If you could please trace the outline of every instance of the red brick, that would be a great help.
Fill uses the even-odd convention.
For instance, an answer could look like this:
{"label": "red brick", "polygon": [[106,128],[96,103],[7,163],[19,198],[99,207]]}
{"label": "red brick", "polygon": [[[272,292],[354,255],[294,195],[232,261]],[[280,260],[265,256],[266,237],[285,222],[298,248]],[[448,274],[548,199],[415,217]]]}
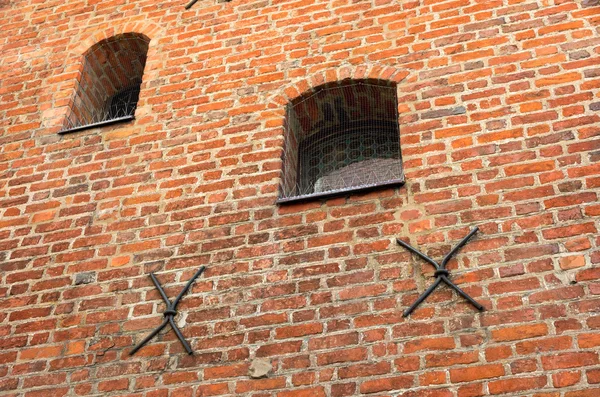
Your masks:
{"label": "red brick", "polygon": [[526,339],[547,335],[548,331],[547,325],[543,323],[537,323],[539,324],[524,325],[522,326],[508,327],[492,331],[492,338],[499,341],[510,341]]}
{"label": "red brick", "polygon": [[334,397],[339,397],[350,396],[354,394],[356,389],[356,385],[357,384],[349,382],[351,383],[332,384],[331,389],[331,396]]}
{"label": "red brick", "polygon": [[367,377],[376,375],[380,375],[390,373],[391,369],[390,363],[386,362],[382,362],[375,364],[358,364],[340,368],[338,370],[338,375],[340,379],[360,377]]}
{"label": "red brick", "polygon": [[516,349],[517,353],[522,354],[531,354],[537,352],[557,351],[564,350],[570,350],[573,346],[573,341],[571,337],[567,336],[561,336],[557,337],[554,337],[539,339],[530,340],[522,342],[516,343]]}
{"label": "red brick", "polygon": [[117,380],[103,381],[98,383],[98,390],[99,390],[103,392],[112,392],[118,390],[124,390],[128,388],[129,384],[129,380],[127,379],[119,379]]}
{"label": "red brick", "polygon": [[599,393],[600,392],[600,388],[586,388],[585,390],[571,391],[569,391],[565,393],[565,397],[593,397]]}
{"label": "red brick", "polygon": [[489,364],[487,365],[483,365],[472,367],[463,368],[457,369],[450,369],[450,380],[453,382],[468,382],[476,380],[487,379],[499,377],[505,374],[502,364]]}
{"label": "red brick", "polygon": [[213,367],[204,368],[204,379],[215,379],[236,377],[244,375],[247,373],[249,366],[248,364],[237,364],[233,365],[229,365],[225,366]]}
{"label": "red brick", "polygon": [[445,367],[463,364],[469,364],[479,362],[478,351],[472,351],[474,352],[454,353],[432,354],[428,354],[426,357],[426,367]]}
{"label": "red brick", "polygon": [[518,378],[494,381],[488,382],[488,387],[491,394],[503,394],[519,392],[530,390],[537,390],[541,389],[546,385],[547,381],[545,376]]}
{"label": "red brick", "polygon": [[598,353],[584,352],[578,352],[574,353],[565,353],[542,357],[542,364],[544,369],[547,370],[571,368],[582,366],[597,365],[598,363]]}
{"label": "red brick", "polygon": [[395,390],[404,389],[410,388],[414,383],[414,378],[410,376],[395,376],[397,377],[384,378],[380,378],[373,380],[367,381],[362,383],[360,387],[360,392],[365,394],[378,393],[378,392]]}
{"label": "red brick", "polygon": [[592,384],[596,384],[600,383],[600,369],[591,369],[586,371],[586,376],[588,383]]}
{"label": "red brick", "polygon": [[329,349],[351,345],[357,345],[359,340],[359,335],[355,331],[350,333],[346,333],[327,336],[321,337],[313,337],[309,340],[308,345],[309,350],[318,350]]}
{"label": "red brick", "polygon": [[453,349],[455,345],[453,338],[445,337],[438,338],[423,339],[412,341],[406,342],[404,346],[404,353],[413,353],[418,351],[427,350],[446,350]]}
{"label": "red brick", "polygon": [[220,395],[224,395],[229,393],[229,387],[227,383],[217,383],[215,384],[199,385],[197,391],[198,395],[202,397],[215,396]]}
{"label": "red brick", "polygon": [[303,324],[286,327],[278,328],[275,331],[277,339],[284,339],[304,336],[318,334],[322,332],[323,328],[322,324],[316,323],[310,324]]}
{"label": "red brick", "polygon": [[581,378],[581,372],[559,372],[552,375],[552,381],[554,386],[559,388],[571,386],[579,382]]}
{"label": "red brick", "polygon": [[587,333],[585,334],[579,334],[577,337],[577,342],[579,347],[583,349],[587,349],[594,348],[600,346],[600,335],[596,333]]}
{"label": "red brick", "polygon": [[347,362],[360,361],[365,360],[367,356],[367,352],[366,348],[361,348],[359,347],[357,348],[342,350],[333,351],[329,353],[322,353],[317,355],[317,361],[318,365],[326,365],[330,364]]}
{"label": "red brick", "polygon": [[277,393],[277,397],[324,397],[326,396],[323,386],[318,386],[320,387],[316,387],[308,389],[299,389],[292,391],[286,391]]}
{"label": "red brick", "polygon": [[264,345],[258,348],[256,352],[258,357],[276,356],[279,354],[283,354],[299,352],[301,348],[302,342],[298,341],[299,342],[288,342]]}
{"label": "red brick", "polygon": [[275,378],[262,379],[252,380],[241,380],[236,383],[236,393],[246,393],[252,391],[279,389],[284,388],[286,384],[285,378],[281,377],[277,377]]}
{"label": "red brick", "polygon": [[556,167],[553,161],[541,161],[541,162],[522,164],[521,165],[507,166],[505,170],[507,176],[513,176],[522,174],[537,173],[552,170]]}

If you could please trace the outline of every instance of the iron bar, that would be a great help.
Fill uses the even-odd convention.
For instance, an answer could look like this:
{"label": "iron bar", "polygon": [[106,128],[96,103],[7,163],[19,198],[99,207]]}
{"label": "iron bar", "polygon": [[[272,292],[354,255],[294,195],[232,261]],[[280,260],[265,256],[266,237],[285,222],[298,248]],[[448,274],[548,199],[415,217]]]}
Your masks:
{"label": "iron bar", "polygon": [[193,354],[193,350],[189,344],[185,339],[181,332],[175,323],[174,320],[173,316],[169,316],[169,321],[176,335],[180,341],[186,351],[189,355]]}
{"label": "iron bar", "polygon": [[79,126],[62,130],[57,133],[61,135],[78,131],[88,129],[94,128],[126,121],[134,120],[136,118],[132,115],[128,115],[130,116],[125,116],[113,119],[98,122]]}
{"label": "iron bar", "polygon": [[192,7],[198,0],[191,0],[187,5],[186,3],[185,9],[188,9]]}
{"label": "iron bar", "polygon": [[135,354],[138,350],[155,336],[166,326],[170,319],[166,318],[165,318],[162,323],[145,338],[138,345],[134,347],[130,353],[130,355],[131,355]]}
{"label": "iron bar", "polygon": [[444,269],[447,263],[456,252],[465,245],[470,238],[479,230],[477,226],[474,229],[470,231],[470,233],[461,240],[450,252],[446,255],[442,261],[441,267]]}
{"label": "iron bar", "polygon": [[484,310],[484,307],[476,301],[455,284],[449,279],[449,272],[446,268],[446,266],[449,261],[468,241],[479,229],[476,227],[470,231],[468,235],[463,238],[443,259],[441,265],[407,243],[399,239],[396,239],[397,243],[424,260],[434,266],[436,270],[434,274],[436,278],[433,284],[426,289],[409,308],[403,312],[403,317],[407,317],[409,315],[443,282],[456,291],[460,295],[480,311]]}
{"label": "iron bar", "polygon": [[465,292],[459,287],[451,281],[445,276],[440,277],[446,284],[452,288],[460,295],[468,301],[480,311],[484,311],[484,307],[472,298]]}
{"label": "iron bar", "polygon": [[434,266],[437,270],[439,269],[439,265],[435,261],[403,241],[399,239],[396,239],[398,244],[402,245],[404,247],[408,250],[415,254]]}
{"label": "iron bar", "polygon": [[157,279],[153,273],[150,273],[151,280],[152,280],[155,286],[158,290],[163,300],[167,305],[168,306],[170,306],[171,303],[165,293]]}
{"label": "iron bar", "polygon": [[176,306],[185,293],[186,293],[191,286],[195,279],[201,275],[204,272],[205,268],[203,265],[193,276],[188,282],[184,288],[181,291],[173,303],[173,306]]}
{"label": "iron bar", "polygon": [[425,300],[437,287],[441,282],[441,278],[437,278],[431,286],[419,296],[415,302],[407,309],[403,312],[403,317],[407,317],[411,312],[415,310],[417,306]]}
{"label": "iron bar", "polygon": [[130,355],[134,354],[155,336],[168,324],[170,324],[177,337],[188,354],[193,354],[193,351],[191,347],[184,337],[174,320],[174,317],[178,314],[176,308],[183,295],[188,291],[195,279],[201,275],[205,271],[205,266],[202,266],[187,283],[177,296],[175,300],[172,302],[168,299],[167,295],[154,274],[150,273],[151,280],[160,293],[161,297],[166,304],[166,309],[163,314],[165,318],[161,324],[137,345],[131,350]]}

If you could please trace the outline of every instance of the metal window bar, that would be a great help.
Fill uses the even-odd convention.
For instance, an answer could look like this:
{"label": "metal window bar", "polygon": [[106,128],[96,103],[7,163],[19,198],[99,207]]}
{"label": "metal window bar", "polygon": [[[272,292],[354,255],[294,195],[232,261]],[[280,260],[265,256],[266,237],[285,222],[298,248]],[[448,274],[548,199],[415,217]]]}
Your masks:
{"label": "metal window bar", "polygon": [[120,121],[133,120],[137,105],[148,46],[148,40],[136,34],[125,34],[98,43],[85,55],[83,69],[81,76],[76,85],[74,96],[70,104],[70,109],[61,129],[61,134],[104,125]]}
{"label": "metal window bar", "polygon": [[349,80],[336,84],[318,88],[313,92],[288,105],[286,112],[283,163],[283,174],[280,190],[279,203],[342,193],[385,185],[399,184],[404,182],[400,149],[396,89],[395,85],[381,81],[359,80]]}

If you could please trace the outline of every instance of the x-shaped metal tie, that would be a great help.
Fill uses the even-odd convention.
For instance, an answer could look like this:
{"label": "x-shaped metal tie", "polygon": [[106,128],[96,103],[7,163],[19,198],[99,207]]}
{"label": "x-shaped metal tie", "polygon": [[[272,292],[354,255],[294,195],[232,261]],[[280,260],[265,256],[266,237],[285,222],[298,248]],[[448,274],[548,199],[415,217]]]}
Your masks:
{"label": "x-shaped metal tie", "polygon": [[170,324],[176,335],[185,349],[187,353],[191,355],[193,352],[190,346],[175,323],[174,318],[177,314],[176,307],[183,296],[189,289],[196,278],[200,276],[205,269],[203,265],[187,283],[172,303],[170,301],[153,273],[149,273],[153,282],[167,306],[163,314],[165,318],[161,324],[156,329],[137,345],[133,349],[130,353],[130,356],[134,354],[143,346],[155,336],[168,324]]}
{"label": "x-shaped metal tie", "polygon": [[457,252],[461,247],[465,245],[470,238],[479,230],[476,226],[470,233],[459,242],[444,258],[441,264],[438,263],[410,245],[399,239],[397,239],[397,243],[434,266],[436,270],[434,274],[436,279],[432,285],[418,297],[418,298],[409,308],[404,311],[403,316],[406,317],[415,310],[417,306],[421,303],[443,282],[456,291],[460,295],[468,301],[480,311],[484,310],[483,306],[477,302],[467,294],[449,279],[449,272],[446,268],[446,266],[449,261]]}

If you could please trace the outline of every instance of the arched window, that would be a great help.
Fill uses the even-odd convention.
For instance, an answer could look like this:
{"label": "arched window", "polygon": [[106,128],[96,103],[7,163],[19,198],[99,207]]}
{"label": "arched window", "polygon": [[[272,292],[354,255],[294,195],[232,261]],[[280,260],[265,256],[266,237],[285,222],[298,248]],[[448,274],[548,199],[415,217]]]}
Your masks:
{"label": "arched window", "polygon": [[345,80],[337,83],[323,85],[289,103],[286,109],[283,163],[283,177],[280,189],[279,203],[333,195],[387,185],[404,183],[399,137],[396,87],[394,83],[380,80]]}
{"label": "arched window", "polygon": [[121,121],[133,120],[137,105],[148,48],[149,40],[144,34],[127,33],[103,40],[91,47],[84,56],[83,69],[70,105],[70,110],[60,132],[65,133]]}

